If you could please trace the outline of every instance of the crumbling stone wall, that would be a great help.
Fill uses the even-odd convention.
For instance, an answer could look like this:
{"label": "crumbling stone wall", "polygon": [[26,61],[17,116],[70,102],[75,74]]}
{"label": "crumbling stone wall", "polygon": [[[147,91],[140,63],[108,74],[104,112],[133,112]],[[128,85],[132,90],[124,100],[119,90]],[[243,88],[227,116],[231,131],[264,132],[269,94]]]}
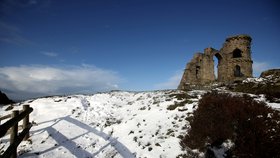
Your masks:
{"label": "crumbling stone wall", "polygon": [[[228,37],[220,50],[217,50],[213,48],[208,48],[204,49],[204,53],[196,53],[191,61],[187,65],[178,88],[179,89],[185,89],[186,85],[206,85],[210,83],[217,82],[221,82],[225,83],[232,82],[245,79],[245,78],[252,77],[252,64],[253,62],[251,58],[251,42],[252,40],[250,36],[246,35],[238,35],[236,36]],[[215,79],[214,69],[214,57],[218,58],[217,77]]]}

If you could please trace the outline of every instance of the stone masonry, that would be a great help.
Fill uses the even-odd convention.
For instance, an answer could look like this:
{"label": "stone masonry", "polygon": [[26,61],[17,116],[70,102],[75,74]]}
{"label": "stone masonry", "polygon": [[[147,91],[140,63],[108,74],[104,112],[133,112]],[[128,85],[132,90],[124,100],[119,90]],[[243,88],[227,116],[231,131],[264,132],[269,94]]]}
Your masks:
{"label": "stone masonry", "polygon": [[[252,77],[252,64],[253,62],[251,58],[251,37],[247,35],[238,35],[236,36],[228,37],[220,50],[217,50],[213,48],[208,48],[204,49],[204,53],[196,53],[191,61],[187,64],[180,83],[177,89],[185,89],[189,85],[194,85],[201,86],[208,85],[215,82],[225,83],[229,83],[242,80],[249,77]],[[217,78],[215,77],[214,70],[214,62],[213,58],[217,57],[218,62],[217,71]]]}

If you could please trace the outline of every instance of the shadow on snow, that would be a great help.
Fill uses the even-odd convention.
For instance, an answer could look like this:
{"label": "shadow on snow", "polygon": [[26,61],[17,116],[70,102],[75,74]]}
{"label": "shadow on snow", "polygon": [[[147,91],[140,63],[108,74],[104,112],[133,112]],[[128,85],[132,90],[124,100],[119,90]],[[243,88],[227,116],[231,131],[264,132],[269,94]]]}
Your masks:
{"label": "shadow on snow", "polygon": [[[135,157],[135,154],[131,153],[129,149],[127,147],[117,140],[119,138],[114,138],[107,134],[101,131],[96,130],[96,129],[73,118],[68,115],[69,116],[59,118],[54,120],[46,121],[38,124],[42,124],[54,121],[56,122],[52,125],[45,128],[36,131],[32,131],[30,132],[35,133],[47,131],[49,135],[52,139],[56,141],[57,144],[52,147],[47,149],[43,151],[35,152],[31,152],[25,153],[19,157],[26,157],[33,156],[46,153],[58,148],[62,146],[63,147],[67,149],[72,154],[76,157],[95,157],[107,147],[110,146],[114,147],[115,149],[122,157],[127,158]],[[90,153],[86,150],[81,148],[77,143],[73,141],[81,136],[92,133],[102,138],[106,141],[108,141],[108,143],[102,147],[96,152],[94,153]],[[81,128],[85,130],[85,132],[79,135],[72,138],[68,138],[60,132],[55,129],[54,126],[63,120],[66,121]],[[68,140],[66,141],[60,141],[62,140]]]}

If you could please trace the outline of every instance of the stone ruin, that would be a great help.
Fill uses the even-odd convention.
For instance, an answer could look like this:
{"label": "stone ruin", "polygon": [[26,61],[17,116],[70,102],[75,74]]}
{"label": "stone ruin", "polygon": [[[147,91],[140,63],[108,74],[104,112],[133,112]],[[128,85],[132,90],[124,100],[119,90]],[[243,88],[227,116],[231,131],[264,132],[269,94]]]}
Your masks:
{"label": "stone ruin", "polygon": [[[187,64],[185,69],[180,83],[177,89],[188,89],[192,85],[200,87],[206,86],[216,82],[221,83],[230,83],[242,80],[246,78],[252,77],[252,64],[253,62],[251,58],[251,44],[252,38],[247,35],[238,35],[236,36],[228,37],[220,50],[217,50],[213,48],[208,48],[204,49],[204,53],[196,53],[191,61]],[[215,76],[214,63],[214,58],[217,58],[218,62],[217,71],[217,77]]]}

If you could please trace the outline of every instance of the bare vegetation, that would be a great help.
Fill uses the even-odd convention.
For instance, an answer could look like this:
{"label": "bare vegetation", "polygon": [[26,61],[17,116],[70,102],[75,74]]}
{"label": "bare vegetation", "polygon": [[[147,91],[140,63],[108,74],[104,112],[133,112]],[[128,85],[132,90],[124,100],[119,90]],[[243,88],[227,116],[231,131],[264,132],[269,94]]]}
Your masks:
{"label": "bare vegetation", "polygon": [[207,144],[218,147],[227,140],[231,140],[234,144],[231,148],[229,152],[236,157],[243,158],[249,158],[278,157],[280,154],[280,115],[279,111],[274,110],[264,104],[266,103],[256,101],[248,95],[238,96],[232,96],[232,94],[226,93],[219,93],[214,91],[204,95],[199,102],[198,109],[194,112],[194,116],[190,121],[191,128],[187,135],[181,140],[181,147],[191,152],[191,149],[198,149],[205,152]]}

